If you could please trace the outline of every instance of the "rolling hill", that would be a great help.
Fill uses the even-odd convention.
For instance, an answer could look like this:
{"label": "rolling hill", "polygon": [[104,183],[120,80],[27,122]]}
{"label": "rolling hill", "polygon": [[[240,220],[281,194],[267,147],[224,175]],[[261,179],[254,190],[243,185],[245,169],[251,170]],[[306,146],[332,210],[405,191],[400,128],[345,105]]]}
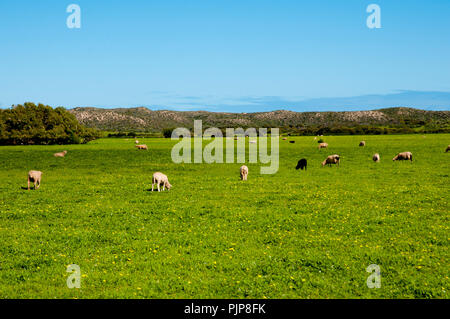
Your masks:
{"label": "rolling hill", "polygon": [[297,112],[281,110],[269,112],[249,113],[231,113],[196,111],[177,111],[161,110],[153,111],[145,107],[108,109],[88,107],[80,107],[68,110],[77,117],[79,122],[88,127],[111,131],[160,132],[166,128],[184,127],[192,129],[194,120],[198,119],[203,120],[203,127],[241,127],[245,128],[250,127],[279,127],[303,129],[322,127],[330,128],[366,126],[379,127],[407,127],[411,128],[418,127],[450,128],[450,111],[427,111],[418,109],[401,107],[397,108],[390,108],[366,111],[330,112]]}

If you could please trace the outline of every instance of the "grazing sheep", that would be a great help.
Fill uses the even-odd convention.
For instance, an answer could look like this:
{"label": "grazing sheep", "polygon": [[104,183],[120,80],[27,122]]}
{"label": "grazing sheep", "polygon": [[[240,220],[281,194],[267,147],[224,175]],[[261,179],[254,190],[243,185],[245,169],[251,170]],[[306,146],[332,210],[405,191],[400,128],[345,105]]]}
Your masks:
{"label": "grazing sheep", "polygon": [[404,152],[400,153],[393,158],[393,161],[402,160],[410,160],[411,162],[413,161],[412,154],[411,152]]}
{"label": "grazing sheep", "polygon": [[360,147],[362,147],[366,145],[366,142],[365,141],[361,141],[359,144]]}
{"label": "grazing sheep", "polygon": [[449,152],[450,150],[450,145],[448,145],[445,152]]}
{"label": "grazing sheep", "polygon": [[374,154],[372,159],[373,159],[374,162],[380,162],[380,156],[377,152],[376,154]]}
{"label": "grazing sheep", "polygon": [[300,169],[303,170],[304,168],[306,172],[307,168],[307,160],[303,158],[304,159],[300,159],[297,164],[296,169],[296,170]]}
{"label": "grazing sheep", "polygon": [[336,154],[335,154],[327,157],[322,163],[322,167],[326,165],[332,166],[330,165],[332,164],[337,164],[339,167],[340,161],[340,156]]}
{"label": "grazing sheep", "polygon": [[165,174],[164,174],[160,172],[155,172],[152,177],[152,193],[153,191],[155,183],[157,186],[158,192],[160,192],[160,185],[164,186],[163,187],[163,191],[164,191],[166,187],[168,191],[173,186],[169,183],[168,178]]}
{"label": "grazing sheep", "polygon": [[281,139],[283,140],[287,140],[287,138],[285,137],[283,138]]}
{"label": "grazing sheep", "polygon": [[135,140],[135,144],[139,144],[139,141],[137,140]]}
{"label": "grazing sheep", "polygon": [[147,145],[143,144],[141,145],[136,145],[137,149],[142,150],[148,150],[148,149]]}
{"label": "grazing sheep", "polygon": [[67,151],[63,151],[63,152],[56,153],[55,152],[54,157],[65,157],[65,156],[67,153]]}
{"label": "grazing sheep", "polygon": [[244,165],[240,167],[240,174],[241,180],[247,180],[248,174],[249,171],[247,166],[245,165]]}
{"label": "grazing sheep", "polygon": [[34,185],[34,189],[38,189],[40,186],[41,181],[41,177],[43,173],[41,171],[37,171],[31,170],[28,173],[28,190],[30,190],[30,183],[33,183]]}
{"label": "grazing sheep", "polygon": [[318,147],[319,149],[323,148],[327,148],[328,146],[328,144],[326,143],[320,143]]}

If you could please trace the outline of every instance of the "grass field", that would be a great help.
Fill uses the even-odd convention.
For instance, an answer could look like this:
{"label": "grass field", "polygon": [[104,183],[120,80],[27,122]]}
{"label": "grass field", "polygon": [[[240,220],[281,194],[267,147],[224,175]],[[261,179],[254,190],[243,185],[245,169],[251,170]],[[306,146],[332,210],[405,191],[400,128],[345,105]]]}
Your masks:
{"label": "grass field", "polygon": [[[330,147],[319,151],[313,137],[296,137],[294,145],[280,139],[280,169],[276,175],[259,175],[259,164],[248,164],[250,172],[248,182],[239,181],[239,164],[173,164],[169,153],[175,142],[168,139],[148,139],[140,141],[150,146],[148,152],[134,149],[134,140],[116,139],[100,139],[85,145],[0,147],[0,298],[448,298],[450,289],[449,272],[449,197],[450,153],[443,152],[450,141],[450,135],[431,135],[323,137]],[[170,192],[150,192],[152,173],[156,171],[166,172],[173,187]],[[79,264],[82,274],[81,289],[69,289],[66,284],[68,264]],[[44,171],[41,189],[25,191],[27,171],[31,169]],[[366,283],[370,263],[381,266],[381,289],[369,289]],[[341,154],[341,167],[321,167],[320,163],[328,154]],[[392,162],[393,155],[403,151],[412,151],[415,162]],[[295,171],[295,165],[302,156],[308,159],[308,171]],[[53,158],[53,152],[68,150],[66,158]],[[370,159],[377,151],[381,156],[381,163],[375,163]],[[360,140],[366,140],[367,147],[357,147]]]}

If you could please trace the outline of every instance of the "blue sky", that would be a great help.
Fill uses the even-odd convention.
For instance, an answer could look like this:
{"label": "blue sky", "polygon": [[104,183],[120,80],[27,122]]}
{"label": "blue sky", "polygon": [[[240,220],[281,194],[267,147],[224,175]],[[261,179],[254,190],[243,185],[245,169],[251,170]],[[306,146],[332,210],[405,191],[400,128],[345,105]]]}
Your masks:
{"label": "blue sky", "polygon": [[[114,107],[147,106],[154,109],[199,110],[246,112],[286,109],[298,111],[325,110],[358,110],[392,106],[411,106],[429,109],[450,110],[450,0],[371,1],[353,0],[338,1],[332,0],[305,1],[283,0],[274,1],[234,0],[181,1],[123,0],[1,0],[0,5],[0,108],[27,101],[40,102],[54,106],[76,107],[81,106]],[[81,29],[68,29],[66,7],[73,2],[81,7]],[[381,29],[368,29],[366,7],[374,2],[381,7]]]}

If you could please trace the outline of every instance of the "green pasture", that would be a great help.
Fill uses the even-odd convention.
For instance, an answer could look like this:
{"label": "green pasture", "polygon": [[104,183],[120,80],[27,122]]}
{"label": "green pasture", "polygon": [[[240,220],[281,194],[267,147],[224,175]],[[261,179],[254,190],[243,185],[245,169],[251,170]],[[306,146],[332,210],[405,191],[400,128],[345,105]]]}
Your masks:
{"label": "green pasture", "polygon": [[[239,167],[243,164],[174,164],[171,159],[171,148],[177,143],[169,139],[138,139],[148,145],[149,151],[136,150],[133,139],[100,139],[85,145],[51,146],[0,146],[0,298],[448,298],[450,289],[449,218],[450,153],[444,153],[450,142],[450,134],[431,135],[323,136],[330,148],[319,150],[313,137],[289,137],[297,143],[280,140],[280,165],[277,174],[260,175],[260,167],[268,164],[250,163],[248,182],[239,181]],[[150,192],[152,172],[164,172],[173,186],[169,192]],[[81,288],[68,289],[66,267],[75,263],[81,268]],[[381,272],[381,288],[368,289],[366,268],[372,264],[380,265]],[[26,191],[27,173],[30,169],[43,171],[42,185],[38,190]],[[320,163],[330,154],[340,154],[341,166],[321,167]],[[393,162],[392,157],[402,151],[412,151],[414,162]],[[296,171],[295,166],[300,157],[308,160],[308,171]],[[66,158],[54,158],[52,154],[64,150],[68,151]],[[380,153],[381,163],[374,163],[371,156]],[[366,141],[366,147],[357,147],[361,139]]]}

